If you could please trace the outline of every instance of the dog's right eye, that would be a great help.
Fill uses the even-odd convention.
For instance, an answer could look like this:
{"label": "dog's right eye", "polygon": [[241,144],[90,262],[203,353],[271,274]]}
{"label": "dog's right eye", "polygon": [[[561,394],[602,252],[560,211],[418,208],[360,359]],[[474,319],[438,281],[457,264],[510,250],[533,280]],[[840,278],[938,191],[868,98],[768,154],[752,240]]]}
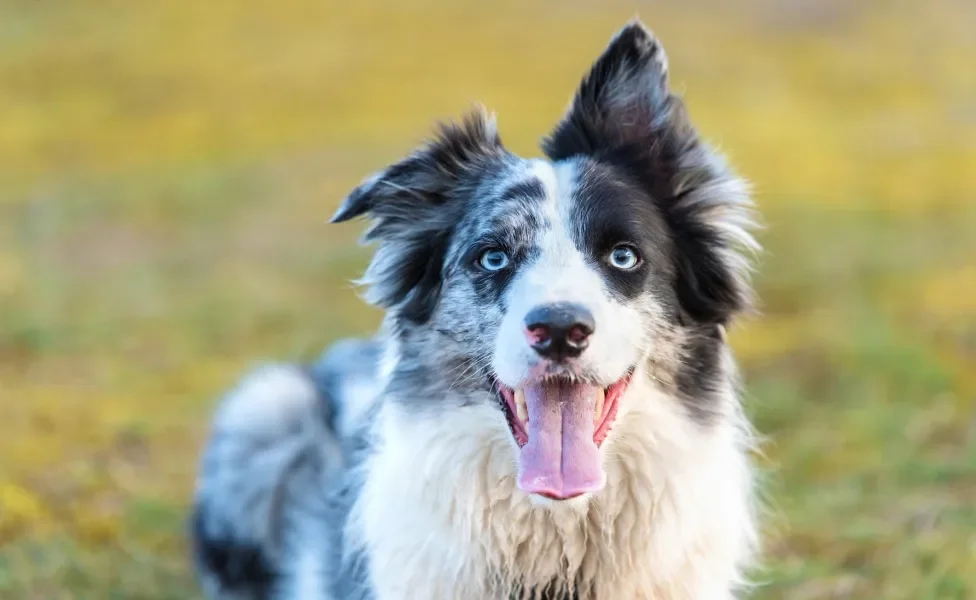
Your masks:
{"label": "dog's right eye", "polygon": [[612,250],[608,257],[610,264],[616,268],[625,271],[630,271],[636,269],[641,263],[641,259],[639,253],[633,246],[624,244],[616,247]]}
{"label": "dog's right eye", "polygon": [[510,258],[503,250],[497,249],[488,249],[479,256],[477,263],[483,269],[490,272],[499,271],[507,267],[510,262]]}

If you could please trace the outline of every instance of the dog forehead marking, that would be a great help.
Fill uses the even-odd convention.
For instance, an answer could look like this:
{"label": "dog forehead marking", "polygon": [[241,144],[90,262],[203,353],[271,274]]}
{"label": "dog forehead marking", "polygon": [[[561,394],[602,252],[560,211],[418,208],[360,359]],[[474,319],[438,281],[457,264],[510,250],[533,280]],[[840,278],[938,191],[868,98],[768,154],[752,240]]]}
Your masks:
{"label": "dog forehead marking", "polygon": [[551,217],[561,219],[568,217],[575,197],[574,192],[580,178],[580,161],[576,159],[568,159],[553,163],[549,161],[540,159],[529,160],[529,172],[541,182],[545,191],[545,204]]}
{"label": "dog forehead marking", "polygon": [[541,181],[546,192],[544,201],[538,205],[542,227],[538,234],[537,242],[541,252],[541,260],[545,262],[565,264],[574,260],[580,252],[573,240],[572,231],[573,205],[576,201],[575,192],[579,177],[577,161],[570,160],[553,163],[542,160],[536,160],[531,163],[530,170]]}
{"label": "dog forehead marking", "polygon": [[546,194],[546,199],[550,201],[555,200],[559,185],[557,170],[555,165],[548,161],[541,159],[533,159],[528,162],[528,170],[531,175],[535,177],[541,182]]}
{"label": "dog forehead marking", "polygon": [[[528,166],[532,175],[542,183],[545,195],[541,202],[534,203],[531,210],[535,212],[537,226],[533,234],[533,244],[537,250],[537,257],[523,272],[512,288],[512,294],[532,304],[552,301],[590,298],[596,300],[604,288],[604,284],[597,273],[589,266],[582,249],[578,247],[573,234],[575,226],[573,220],[578,212],[573,209],[574,205],[578,201],[576,191],[579,178],[579,161],[569,160],[554,163],[543,160],[531,160]],[[518,306],[519,302],[515,301],[512,306]]]}

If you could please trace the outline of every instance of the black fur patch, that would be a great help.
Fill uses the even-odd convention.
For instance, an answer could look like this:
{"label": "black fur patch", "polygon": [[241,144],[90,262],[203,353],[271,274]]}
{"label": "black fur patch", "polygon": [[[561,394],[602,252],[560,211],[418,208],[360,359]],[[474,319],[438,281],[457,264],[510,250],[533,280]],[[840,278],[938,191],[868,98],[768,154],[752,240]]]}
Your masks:
{"label": "black fur patch", "polygon": [[748,305],[748,290],[742,289],[718,253],[724,242],[709,221],[709,212],[717,208],[715,202],[698,203],[695,196],[706,186],[733,179],[732,175],[719,167],[691,125],[680,99],[668,92],[664,53],[651,33],[636,23],[628,26],[616,37],[582,82],[570,111],[543,143],[544,152],[554,161],[583,156],[619,170],[622,175],[636,180],[667,223],[672,245],[675,290],[684,312],[698,323],[723,323]]}
{"label": "black fur patch", "polygon": [[667,90],[667,74],[662,68],[663,52],[654,36],[639,23],[631,23],[619,32],[582,81],[569,112],[543,143],[543,151],[554,161],[581,155],[597,155],[609,149],[635,142],[652,143],[646,134],[662,128],[667,119],[668,104],[674,99]]}
{"label": "black fur patch", "polygon": [[[218,518],[205,506],[197,505],[191,520],[191,537],[193,541],[193,551],[198,570],[205,574],[215,577],[223,590],[230,592],[247,593],[257,600],[269,600],[276,576],[258,544],[235,540],[229,535],[215,535],[203,525],[205,520]],[[229,523],[224,529],[229,532],[232,528]]]}
{"label": "black fur patch", "polygon": [[402,257],[402,271],[394,286],[396,293],[387,300],[392,305],[402,300],[402,304],[399,309],[399,315],[410,322],[422,324],[429,320],[437,304],[442,284],[442,272],[446,253],[450,242],[451,229],[434,232],[424,245],[416,245]]}
{"label": "black fur patch", "polygon": [[678,391],[678,395],[689,414],[697,423],[710,424],[716,421],[720,416],[714,411],[722,405],[718,401],[725,376],[721,366],[723,343],[717,326],[702,326],[693,329],[688,337],[683,352],[683,358],[675,375],[675,383]]}
{"label": "black fur patch", "polygon": [[[586,160],[580,163],[580,173],[573,210],[577,213],[571,220],[578,226],[573,238],[577,246],[601,272],[611,292],[625,299],[632,299],[646,291],[648,287],[668,280],[673,270],[670,264],[670,239],[666,225],[646,192],[606,165]],[[623,271],[610,265],[607,259],[613,248],[621,244],[636,246],[642,261],[641,265],[632,271]],[[663,301],[670,301],[671,291],[663,288],[651,290]]]}
{"label": "black fur patch", "polygon": [[505,189],[500,196],[499,200],[503,202],[518,201],[524,201],[528,199],[541,200],[545,199],[546,195],[546,191],[541,181],[535,178],[530,178],[515,183]]}

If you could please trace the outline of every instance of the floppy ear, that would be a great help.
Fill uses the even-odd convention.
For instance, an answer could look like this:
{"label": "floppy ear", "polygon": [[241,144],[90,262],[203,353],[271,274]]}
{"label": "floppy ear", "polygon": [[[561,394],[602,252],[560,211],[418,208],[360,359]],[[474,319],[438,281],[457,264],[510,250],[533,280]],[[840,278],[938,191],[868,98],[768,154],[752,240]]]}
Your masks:
{"label": "floppy ear", "polygon": [[703,142],[689,121],[681,99],[671,93],[668,83],[668,60],[657,38],[636,19],[619,31],[581,83],[567,113],[543,142],[544,152],[554,161],[583,155],[624,168],[650,195],[669,225],[673,240],[677,298],[685,315],[698,322],[722,324],[751,304],[749,255],[760,248],[750,232],[754,224],[747,184],[730,170],[719,155]]}
{"label": "floppy ear", "polygon": [[365,215],[373,220],[364,237],[364,242],[378,242],[378,247],[360,283],[367,286],[366,299],[373,304],[396,311],[398,315],[419,323],[428,320],[439,297],[441,272],[451,232],[461,210],[461,199],[479,169],[502,158],[506,154],[496,130],[494,117],[479,108],[466,115],[461,123],[442,124],[435,138],[405,158],[368,178],[348,195],[331,220],[334,224]]}

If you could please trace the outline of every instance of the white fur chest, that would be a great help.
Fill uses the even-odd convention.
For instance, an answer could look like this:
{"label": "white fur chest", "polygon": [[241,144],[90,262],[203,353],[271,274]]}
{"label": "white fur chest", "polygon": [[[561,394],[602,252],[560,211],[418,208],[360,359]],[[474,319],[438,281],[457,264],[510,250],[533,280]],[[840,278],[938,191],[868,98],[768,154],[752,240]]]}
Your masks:
{"label": "white fur chest", "polygon": [[595,497],[559,503],[536,501],[515,488],[515,448],[500,411],[489,404],[449,409],[442,415],[408,415],[391,402],[384,406],[377,424],[378,451],[366,465],[366,483],[350,522],[368,555],[378,600],[481,599],[507,600],[513,593],[554,582],[575,582],[581,598],[641,598],[649,600],[704,600],[730,598],[755,548],[751,475],[746,455],[749,437],[737,414],[711,428],[700,428],[681,415],[678,403],[650,387],[636,385],[628,392],[624,409],[628,413],[605,445],[608,486]]}

